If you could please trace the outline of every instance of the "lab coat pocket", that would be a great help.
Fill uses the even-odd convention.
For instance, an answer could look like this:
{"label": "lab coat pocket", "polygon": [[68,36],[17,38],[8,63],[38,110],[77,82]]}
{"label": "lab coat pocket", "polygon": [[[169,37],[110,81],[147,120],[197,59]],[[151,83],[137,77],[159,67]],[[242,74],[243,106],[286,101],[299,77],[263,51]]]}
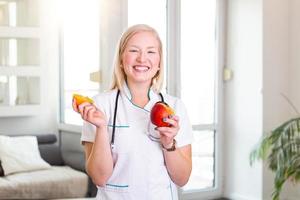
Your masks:
{"label": "lab coat pocket", "polygon": [[130,164],[130,158],[128,153],[118,153],[116,154],[115,155],[115,163],[112,176],[109,179],[105,187],[98,187],[99,189],[99,193],[103,196],[107,197],[109,199],[120,199],[120,197],[124,197],[124,199],[128,199],[129,197],[129,189],[130,191],[132,181],[131,180],[132,175],[131,168],[128,164],[129,162]]}
{"label": "lab coat pocket", "polygon": [[155,130],[156,126],[150,122],[149,121],[148,128],[148,135],[149,139],[155,142],[160,142],[160,136],[159,132]]}

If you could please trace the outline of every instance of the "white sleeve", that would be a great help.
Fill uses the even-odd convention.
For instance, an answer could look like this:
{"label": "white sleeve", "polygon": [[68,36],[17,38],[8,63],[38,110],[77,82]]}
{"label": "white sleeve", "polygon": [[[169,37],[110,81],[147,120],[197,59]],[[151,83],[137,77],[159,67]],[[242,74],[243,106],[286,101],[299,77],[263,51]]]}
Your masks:
{"label": "white sleeve", "polygon": [[91,142],[93,143],[95,139],[96,133],[96,127],[92,124],[86,121],[84,121],[83,124],[81,138],[81,143],[84,142]]}
{"label": "white sleeve", "polygon": [[178,99],[175,104],[175,116],[176,114],[179,118],[179,125],[180,129],[175,138],[177,143],[177,147],[182,147],[192,143],[194,139],[193,134],[192,126],[191,126],[190,122],[185,105],[184,104],[181,100]]}

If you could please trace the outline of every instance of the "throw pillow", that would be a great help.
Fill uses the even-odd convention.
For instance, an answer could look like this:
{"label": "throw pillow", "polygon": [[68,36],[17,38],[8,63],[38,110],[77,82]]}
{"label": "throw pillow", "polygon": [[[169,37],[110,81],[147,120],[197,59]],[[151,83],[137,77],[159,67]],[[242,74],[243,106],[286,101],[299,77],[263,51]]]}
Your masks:
{"label": "throw pillow", "polygon": [[4,175],[21,172],[27,171],[31,171],[50,168],[51,166],[41,158],[40,153],[38,148],[38,144],[36,136],[24,136],[14,137],[4,136],[0,136],[0,159],[2,162],[2,166],[4,171]]}

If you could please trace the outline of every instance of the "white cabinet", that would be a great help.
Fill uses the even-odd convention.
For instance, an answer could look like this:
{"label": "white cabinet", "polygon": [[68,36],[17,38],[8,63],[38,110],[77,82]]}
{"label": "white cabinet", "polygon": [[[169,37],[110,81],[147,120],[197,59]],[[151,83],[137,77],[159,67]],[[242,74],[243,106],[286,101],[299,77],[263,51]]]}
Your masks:
{"label": "white cabinet", "polygon": [[38,114],[41,109],[41,85],[42,67],[40,64],[40,39],[39,16],[39,0],[1,0],[0,3],[0,117],[15,116],[28,116]]}

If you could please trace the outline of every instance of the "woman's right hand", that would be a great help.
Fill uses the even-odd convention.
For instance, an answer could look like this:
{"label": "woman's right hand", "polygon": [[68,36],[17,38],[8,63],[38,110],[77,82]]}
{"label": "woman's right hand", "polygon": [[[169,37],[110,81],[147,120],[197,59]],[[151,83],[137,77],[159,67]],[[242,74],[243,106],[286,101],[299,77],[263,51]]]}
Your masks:
{"label": "woman's right hand", "polygon": [[74,111],[80,114],[83,120],[84,120],[91,123],[97,127],[100,128],[107,126],[107,122],[106,117],[103,112],[98,109],[97,109],[95,105],[87,102],[81,103],[81,104],[77,106],[76,101],[73,97],[73,99],[72,106]]}

